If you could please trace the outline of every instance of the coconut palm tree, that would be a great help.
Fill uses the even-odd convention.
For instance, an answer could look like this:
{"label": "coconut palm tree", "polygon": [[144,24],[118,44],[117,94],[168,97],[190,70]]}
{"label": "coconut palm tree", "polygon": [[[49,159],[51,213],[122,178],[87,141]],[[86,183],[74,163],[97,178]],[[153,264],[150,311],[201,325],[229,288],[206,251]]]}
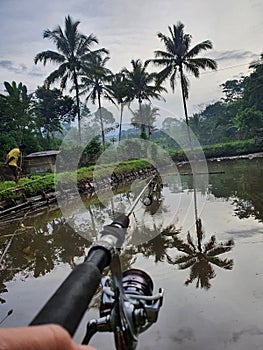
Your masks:
{"label": "coconut palm tree", "polygon": [[158,66],[164,67],[159,74],[160,82],[169,79],[172,90],[174,93],[177,75],[179,74],[186,124],[188,125],[188,114],[186,101],[189,96],[189,80],[185,72],[192,74],[197,78],[200,76],[200,70],[209,68],[216,71],[217,65],[213,59],[200,57],[196,57],[200,52],[213,48],[211,40],[205,40],[191,48],[190,47],[192,36],[184,32],[184,24],[178,21],[177,25],[169,26],[168,28],[169,32],[169,36],[166,35],[160,32],[157,35],[164,44],[166,50],[156,50],[154,59],[148,60]]}
{"label": "coconut palm tree", "polygon": [[[147,126],[148,130],[148,137],[150,138],[151,133],[153,129],[153,125],[156,120],[156,116],[159,116],[159,108],[155,107],[152,108],[150,104],[142,104],[141,107],[141,111],[137,111],[133,112],[133,119],[132,117],[131,123],[134,127],[143,129],[142,128],[142,124],[143,125]],[[143,133],[143,130],[141,130],[141,133]]]}
{"label": "coconut palm tree", "polygon": [[[216,70],[217,66],[216,62],[211,58],[198,57],[199,53],[212,48],[213,46],[211,40],[206,40],[190,48],[192,36],[184,32],[184,24],[178,21],[177,25],[169,26],[168,28],[170,36],[168,36],[160,32],[157,35],[164,44],[166,50],[156,50],[154,53],[156,58],[149,61],[160,67],[164,67],[159,73],[160,83],[169,78],[171,89],[174,93],[177,76],[179,74],[181,89],[184,110],[188,136],[191,153],[193,150],[192,139],[189,126],[189,122],[187,106],[186,102],[189,96],[189,80],[185,73],[186,72],[192,74],[197,78],[200,76],[200,70],[210,68],[208,69]],[[194,191],[194,198],[196,221],[197,219],[197,214],[196,191]],[[195,166],[193,166],[193,180],[195,183]]]}
{"label": "coconut palm tree", "polygon": [[111,90],[113,98],[116,100],[118,105],[120,105],[120,112],[119,133],[118,140],[120,144],[121,138],[123,113],[125,105],[130,103],[129,102],[132,100],[132,96],[130,96],[130,92],[128,86],[127,81],[124,74],[120,72],[120,73],[115,74],[108,87]]}
{"label": "coconut palm tree", "polygon": [[[141,107],[143,100],[147,100],[156,99],[160,100],[162,97],[160,93],[167,91],[157,80],[157,73],[153,72],[151,73],[147,72],[147,68],[149,61],[144,63],[139,59],[131,61],[132,69],[130,72],[126,67],[121,71],[124,73],[127,80],[130,96],[132,100],[137,99],[139,104],[139,110],[141,115]],[[146,139],[145,124],[142,123],[142,132],[141,137]]]}
{"label": "coconut palm tree", "polygon": [[110,58],[109,56],[103,57],[103,54],[91,56],[89,60],[84,66],[82,70],[81,77],[81,83],[80,87],[82,90],[81,94],[87,94],[86,101],[91,100],[93,104],[98,103],[99,112],[101,128],[102,138],[102,144],[105,149],[105,134],[103,122],[102,111],[102,106],[101,101],[103,97],[109,100],[114,104],[115,104],[113,97],[112,91],[109,87],[109,84],[113,77],[113,73],[105,66]]}
{"label": "coconut palm tree", "polygon": [[98,44],[98,40],[93,33],[88,36],[81,34],[78,30],[79,21],[74,22],[70,16],[65,18],[65,27],[64,32],[60,26],[59,26],[52,30],[46,29],[43,34],[43,37],[51,40],[56,46],[58,51],[47,50],[37,54],[34,60],[36,65],[40,60],[45,66],[47,61],[49,61],[59,65],[60,66],[45,79],[45,85],[49,88],[51,84],[60,79],[60,87],[64,89],[68,80],[73,81],[73,87],[75,91],[77,110],[78,125],[79,143],[81,140],[80,117],[80,106],[79,91],[78,74],[86,61],[93,55],[99,54],[102,52],[108,53],[108,51],[104,48],[97,50],[91,51],[91,47],[95,44]]}

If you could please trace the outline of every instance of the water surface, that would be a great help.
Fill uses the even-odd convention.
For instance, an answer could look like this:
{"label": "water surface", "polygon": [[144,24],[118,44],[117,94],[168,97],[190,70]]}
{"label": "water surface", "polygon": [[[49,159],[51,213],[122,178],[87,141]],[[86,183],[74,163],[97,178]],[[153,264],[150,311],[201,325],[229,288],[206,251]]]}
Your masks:
{"label": "water surface", "polygon": [[[134,267],[144,269],[153,279],[156,292],[160,286],[165,290],[164,304],[161,309],[157,323],[139,337],[138,349],[219,350],[226,349],[233,350],[262,349],[263,339],[262,319],[263,315],[263,218],[262,189],[263,159],[225,161],[209,163],[209,184],[208,189],[202,187],[202,174],[197,182],[197,207],[202,226],[201,234],[197,235],[195,223],[192,175],[187,175],[189,168],[180,169],[183,175],[168,175],[163,179],[164,185],[160,195],[151,206],[145,207],[141,201],[132,217],[128,237],[128,242],[121,256],[124,268]],[[13,308],[13,313],[2,323],[2,327],[27,325],[75,265],[83,261],[90,245],[103,225],[109,223],[114,213],[121,211],[128,206],[137,191],[119,192],[106,206],[93,202],[84,213],[76,207],[72,221],[69,225],[57,207],[44,210],[34,217],[24,218],[23,223],[27,228],[19,228],[19,222],[9,222],[7,226],[2,225],[0,242],[2,255],[9,243],[13,233],[16,232],[5,255],[1,260],[0,295],[1,299],[0,316],[2,320],[8,311]],[[114,349],[113,335],[106,333],[95,335],[90,343],[98,349]],[[75,337],[79,342],[85,331],[85,322],[98,316],[96,302],[86,315]]]}

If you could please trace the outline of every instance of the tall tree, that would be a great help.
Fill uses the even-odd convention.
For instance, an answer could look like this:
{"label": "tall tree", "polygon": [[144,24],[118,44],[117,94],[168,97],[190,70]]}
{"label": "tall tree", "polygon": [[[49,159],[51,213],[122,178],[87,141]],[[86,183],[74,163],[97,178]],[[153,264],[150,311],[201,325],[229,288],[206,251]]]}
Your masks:
{"label": "tall tree", "polygon": [[222,88],[222,90],[226,97],[223,100],[227,103],[235,101],[243,97],[244,85],[244,77],[240,77],[242,78],[238,80],[236,79],[232,80],[228,80],[224,83],[220,85]]}
{"label": "tall tree", "polygon": [[16,131],[17,143],[21,143],[24,139],[24,134],[26,129],[30,129],[32,126],[31,118],[32,112],[31,103],[32,95],[27,93],[27,87],[20,82],[18,85],[14,80],[11,84],[8,82],[3,82],[8,95],[2,95],[1,98],[5,101],[4,105],[3,122],[5,117],[6,124],[5,128],[10,128],[10,132],[12,130]]}
{"label": "tall tree", "polygon": [[68,80],[73,81],[73,87],[75,91],[77,110],[79,141],[81,141],[81,132],[80,121],[81,117],[80,112],[79,86],[78,77],[79,72],[83,66],[84,62],[88,60],[92,54],[96,55],[102,52],[108,52],[105,48],[94,51],[91,51],[91,47],[99,41],[93,33],[88,36],[81,34],[78,30],[79,21],[74,22],[70,16],[65,18],[65,27],[64,32],[60,26],[59,26],[53,30],[44,30],[43,37],[51,40],[56,46],[58,51],[47,50],[37,54],[35,58],[35,65],[40,61],[45,65],[47,61],[49,61],[59,65],[58,69],[54,71],[46,78],[45,83],[47,87],[58,80],[60,80],[60,87],[64,89]]}
{"label": "tall tree", "polygon": [[[154,107],[152,108],[150,104],[142,104],[141,109],[141,111],[137,111],[133,112],[133,117],[131,121],[131,123],[134,127],[143,129],[142,128],[142,124],[143,125],[147,126],[148,131],[148,135],[149,139],[154,127],[153,125],[156,120],[156,117],[159,116],[159,108]],[[143,130],[140,131],[143,132]]]}
{"label": "tall tree", "polygon": [[110,83],[109,88],[111,90],[113,98],[116,100],[118,105],[120,105],[120,113],[119,130],[119,134],[118,138],[119,144],[121,140],[122,126],[123,113],[125,105],[129,104],[132,99],[132,96],[130,96],[130,92],[127,81],[124,74],[122,73],[118,73],[113,76],[113,77]]}
{"label": "tall tree", "polygon": [[251,75],[245,79],[244,96],[244,98],[248,107],[254,107],[262,112],[263,112],[263,53],[262,53],[259,60],[255,61],[250,64],[249,68],[253,69],[253,71]]}
{"label": "tall tree", "polygon": [[184,32],[184,24],[178,21],[177,25],[169,26],[168,28],[169,32],[169,36],[166,35],[160,32],[157,35],[160,40],[164,43],[165,50],[156,50],[154,53],[156,58],[149,60],[159,67],[164,67],[159,74],[160,82],[169,79],[172,90],[174,93],[177,75],[179,74],[185,117],[187,125],[189,121],[186,101],[189,96],[189,80],[185,72],[192,74],[197,78],[200,76],[200,69],[204,69],[208,68],[214,70],[217,68],[217,64],[213,59],[200,57],[196,57],[201,52],[205,50],[212,49],[212,43],[210,40],[206,40],[196,45],[192,48],[190,48],[192,36]]}
{"label": "tall tree", "polygon": [[[40,139],[44,148],[48,147],[49,148],[51,147],[50,136],[56,132],[62,132],[63,127],[64,123],[69,123],[74,120],[76,113],[76,106],[73,99],[69,96],[63,96],[61,91],[58,89],[54,89],[50,90],[44,86],[42,87],[38,87],[35,93],[35,109],[36,119],[35,121],[38,132],[39,130]],[[46,143],[42,137],[42,133],[46,134],[47,140],[47,146]]]}
{"label": "tall tree", "polygon": [[[212,43],[210,40],[206,40],[196,45],[192,48],[190,48],[192,36],[184,32],[184,24],[178,21],[177,25],[169,26],[168,28],[170,36],[168,36],[160,32],[157,34],[160,40],[164,43],[165,51],[161,50],[156,50],[154,53],[156,58],[151,60],[155,65],[164,67],[159,74],[160,80],[161,82],[169,78],[172,90],[174,93],[177,75],[179,74],[185,118],[187,126],[187,130],[190,148],[193,151],[192,139],[189,126],[189,122],[187,106],[186,102],[189,96],[189,80],[185,73],[186,72],[192,74],[197,78],[200,76],[200,70],[208,68],[215,70],[217,66],[216,62],[212,59],[202,57],[198,57],[199,53],[205,50],[212,49]],[[194,199],[195,217],[196,223],[198,218],[197,211],[197,206],[196,191],[194,191]],[[196,182],[194,166],[193,168],[193,181]]]}
{"label": "tall tree", "polygon": [[102,99],[103,97],[109,100],[114,104],[115,104],[113,97],[112,92],[108,85],[113,77],[112,71],[105,66],[110,58],[109,56],[104,57],[101,53],[100,55],[93,55],[83,68],[81,78],[81,94],[87,95],[86,101],[91,100],[94,105],[98,101],[100,124],[101,125],[102,141],[103,147],[105,147],[105,133],[103,121],[102,110]]}
{"label": "tall tree", "polygon": [[[141,107],[143,100],[149,101],[152,99],[158,99],[158,100],[162,98],[161,93],[167,91],[161,84],[157,82],[157,73],[153,72],[149,73],[147,69],[149,62],[144,63],[139,59],[131,61],[132,69],[130,72],[126,67],[121,71],[124,73],[127,80],[128,86],[130,93],[131,100],[137,99],[139,104],[139,112],[141,115]],[[142,123],[142,130],[141,137],[146,139],[146,126]]]}

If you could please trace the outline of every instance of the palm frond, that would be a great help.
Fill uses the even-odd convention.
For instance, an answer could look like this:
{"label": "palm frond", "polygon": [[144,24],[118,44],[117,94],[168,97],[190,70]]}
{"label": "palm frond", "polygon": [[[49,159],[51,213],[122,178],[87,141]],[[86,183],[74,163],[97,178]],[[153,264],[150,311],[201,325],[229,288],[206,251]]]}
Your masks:
{"label": "palm frond", "polygon": [[67,64],[65,63],[61,65],[60,66],[57,70],[56,70],[51,73],[46,79],[45,82],[46,86],[49,88],[51,84],[55,82],[56,80],[61,79],[64,75],[67,69]]}
{"label": "palm frond", "polygon": [[220,259],[216,257],[209,257],[209,262],[221,268],[223,268],[227,270],[231,270],[233,268],[234,262],[233,264],[233,259]]}
{"label": "palm frond", "polygon": [[216,238],[215,235],[213,235],[209,238],[211,239],[206,243],[205,242],[203,250],[205,254],[206,253],[210,250],[215,247],[216,242]]}
{"label": "palm frond", "polygon": [[190,266],[196,261],[196,258],[189,255],[179,255],[179,256],[173,259],[173,263],[176,264],[188,264],[189,262],[189,266],[183,268],[181,269],[185,269]]}
{"label": "palm frond", "polygon": [[64,56],[61,54],[54,51],[48,50],[43,52],[42,52],[38,54],[35,56],[34,63],[36,64],[38,61],[43,62],[43,63],[45,66],[47,61],[48,61],[56,63],[60,63],[58,64],[65,62],[65,56]]}
{"label": "palm frond", "polygon": [[193,59],[189,59],[187,63],[193,65],[194,65],[199,68],[204,69],[208,68],[212,70],[216,70],[217,68],[217,63],[213,59],[205,58],[191,58]]}
{"label": "palm frond", "polygon": [[220,245],[219,245],[211,249],[207,252],[207,256],[212,257],[210,256],[215,256],[223,254],[230,251],[232,248],[232,246],[225,246],[222,244]]}
{"label": "palm frond", "polygon": [[190,234],[190,232],[188,232],[187,235],[187,240],[188,244],[192,247],[195,252],[196,248],[194,244],[193,240]]}
{"label": "palm frond", "polygon": [[210,49],[214,48],[213,47],[213,45],[211,41],[210,40],[206,40],[196,45],[190,50],[187,52],[186,57],[187,58],[189,59],[192,58],[197,55],[202,51]]}
{"label": "palm frond", "polygon": [[188,268],[193,266],[196,262],[196,260],[194,257],[192,260],[191,258],[188,262],[184,263],[178,264],[178,268],[181,270],[184,270]]}
{"label": "palm frond", "polygon": [[181,239],[176,236],[174,238],[174,244],[177,249],[178,250],[185,253],[190,255],[195,254],[195,249],[193,249],[190,245],[186,243]]}

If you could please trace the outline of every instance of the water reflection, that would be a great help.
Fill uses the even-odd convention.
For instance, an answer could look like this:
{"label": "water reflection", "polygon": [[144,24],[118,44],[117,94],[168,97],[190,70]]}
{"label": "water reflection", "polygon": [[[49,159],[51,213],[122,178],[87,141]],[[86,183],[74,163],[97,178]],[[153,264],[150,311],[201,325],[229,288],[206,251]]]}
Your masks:
{"label": "water reflection", "polygon": [[68,264],[73,268],[75,265],[74,257],[83,257],[85,253],[85,248],[87,248],[87,242],[73,231],[71,227],[66,223],[64,218],[62,217],[48,222],[46,225],[38,229],[33,226],[26,226],[21,223],[20,227],[11,234],[1,236],[0,246],[1,260],[0,293],[7,292],[6,286],[5,282],[12,280],[19,273],[20,278],[26,279],[30,276],[36,277],[43,276],[52,271],[57,264],[61,263]]}
{"label": "water reflection", "polygon": [[[62,263],[74,266],[79,258],[83,258],[85,251],[89,246],[103,226],[115,215],[119,212],[123,212],[132,202],[137,192],[129,187],[116,194],[113,200],[109,200],[107,207],[98,202],[86,205],[88,216],[88,220],[81,221],[81,216],[76,212],[78,231],[84,233],[79,235],[59,213],[44,216],[45,220],[40,217],[31,218],[25,221],[26,227],[8,229],[6,234],[0,237],[0,266],[1,270],[0,283],[0,293],[6,292],[6,282],[14,279],[18,272],[22,278],[43,276],[52,271],[57,264]],[[124,265],[127,269],[134,261],[136,254],[140,253],[147,257],[153,256],[155,262],[166,262],[177,266],[182,270],[189,269],[189,276],[185,282],[185,286],[195,282],[197,288],[210,289],[212,280],[216,277],[215,266],[230,271],[233,267],[233,260],[219,257],[232,249],[234,242],[230,240],[226,242],[217,242],[215,234],[205,241],[204,232],[200,218],[194,235],[188,232],[186,237],[174,221],[173,225],[165,226],[171,207],[166,206],[165,198],[169,192],[163,193],[164,188],[160,179],[155,182],[141,201],[142,207],[133,214],[134,222],[131,230],[130,245],[123,256]],[[241,219],[253,217],[260,221],[263,221],[263,210],[261,181],[263,172],[263,159],[209,163],[209,172],[224,172],[224,174],[210,175],[209,194],[217,198],[223,198],[232,202],[234,206],[234,213]],[[180,170],[183,176],[179,177],[166,177],[170,193],[193,190],[193,180],[191,175],[187,176],[188,170],[186,166]],[[202,174],[197,177],[197,191],[204,194],[202,186]],[[4,253],[13,234],[12,242],[6,253]]]}
{"label": "water reflection", "polygon": [[[21,278],[25,279],[29,276],[37,277],[42,276],[52,271],[57,264],[61,263],[70,265],[73,269],[76,263],[77,258],[83,258],[85,251],[96,237],[104,225],[119,212],[123,212],[132,202],[140,188],[131,192],[130,188],[116,194],[114,199],[108,200],[108,206],[99,202],[87,203],[85,217],[76,210],[72,217],[73,224],[57,213],[58,217],[42,221],[37,218],[25,222],[27,226],[22,226],[9,234],[0,237],[1,270],[0,283],[0,293],[6,292],[6,282],[12,280],[19,273]],[[204,242],[204,234],[201,221],[199,218],[196,233],[196,242],[189,232],[185,242],[180,236],[184,233],[174,224],[165,226],[165,217],[170,215],[170,207],[166,207],[163,192],[164,187],[161,178],[157,178],[151,185],[148,191],[141,200],[142,207],[133,215],[134,221],[132,225],[129,246],[122,258],[126,269],[134,262],[136,253],[141,253],[146,257],[154,256],[155,263],[166,261],[170,264],[178,265],[179,269],[185,269],[190,268],[190,276],[184,284],[188,285],[196,280],[196,286],[207,289],[211,287],[210,280],[216,276],[213,265],[226,269],[231,270],[233,266],[233,259],[220,259],[218,256],[231,250],[234,243],[230,240],[224,243],[217,243],[214,234],[208,242]],[[191,189],[190,178],[185,177],[187,184],[182,186]],[[174,256],[176,251],[183,253],[178,256]]]}
{"label": "water reflection", "polygon": [[[196,188],[202,195],[212,195],[216,198],[220,198],[231,201],[234,207],[234,212],[237,217],[241,219],[254,218],[263,223],[263,205],[262,196],[263,192],[262,187],[263,165],[263,158],[253,158],[251,159],[245,159],[208,162],[209,178],[209,191],[204,187],[203,174],[196,176]],[[185,190],[193,190],[193,179],[191,173],[191,168],[186,164],[180,167],[180,184],[174,181],[169,183],[170,191],[175,193],[182,192]]]}
{"label": "water reflection", "polygon": [[200,288],[209,289],[211,286],[210,280],[216,277],[216,274],[213,265],[228,270],[232,270],[233,266],[233,259],[221,258],[217,257],[220,255],[230,251],[234,244],[233,240],[217,243],[215,234],[214,236],[213,234],[207,242],[203,242],[204,238],[204,233],[201,220],[198,218],[197,225],[197,241],[195,242],[189,231],[187,235],[186,242],[176,236],[175,242],[175,246],[178,251],[184,253],[171,260],[170,258],[170,263],[178,264],[179,269],[185,269],[190,268],[189,278],[185,281],[185,285],[188,285],[196,280],[196,288]]}
{"label": "water reflection", "polygon": [[[158,321],[157,327],[140,339],[142,348],[160,349],[187,348],[207,348],[222,349],[227,345],[244,349],[249,347],[261,349],[262,336],[250,331],[249,338],[241,337],[233,342],[232,334],[245,334],[244,329],[253,329],[254,324],[259,324],[262,317],[259,306],[262,301],[262,269],[260,264],[262,247],[262,224],[263,216],[262,191],[263,159],[247,161],[239,161],[217,162],[209,164],[209,171],[224,171],[224,174],[210,174],[207,205],[202,213],[202,221],[198,235],[196,228],[184,228],[192,218],[182,221],[180,215],[185,215],[185,208],[190,208],[189,213],[193,211],[189,204],[193,189],[192,176],[171,176],[165,180],[159,202],[156,197],[150,205],[143,205],[142,201],[131,218],[132,226],[129,233],[139,237],[145,236],[145,240],[137,246],[133,246],[131,236],[130,244],[121,256],[123,270],[127,269],[134,263],[139,263],[141,268],[155,274],[154,281],[165,288],[164,311]],[[17,234],[3,259],[0,274],[0,295],[6,303],[0,307],[4,315],[9,306],[17,310],[16,319],[6,325],[15,326],[32,319],[26,301],[36,298],[35,306],[44,300],[38,297],[43,293],[42,285],[61,272],[54,268],[63,261],[72,266],[83,258],[90,243],[76,233],[61,217],[60,213],[50,213],[24,221],[25,226],[35,227]],[[114,196],[113,205],[109,202],[107,206],[92,203],[87,208],[88,219],[81,229],[95,236],[112,215],[121,212],[133,202],[134,194],[129,188]],[[3,236],[0,240],[0,258],[16,228],[12,228],[10,222],[10,227],[0,229]],[[177,204],[181,210],[178,215],[178,222],[176,216],[170,220]],[[205,195],[202,187],[197,185],[198,204],[200,194]],[[176,283],[177,289],[177,297],[171,308],[170,300],[174,301],[174,287]],[[37,276],[33,289],[29,277]],[[189,328],[194,334],[191,340],[186,333]],[[251,257],[248,265],[246,258],[249,250]],[[235,238],[236,248],[233,248],[233,241],[226,238]],[[26,279],[27,283],[19,283],[19,279]],[[95,317],[96,310],[90,310],[91,314]],[[184,174],[188,173],[188,169],[181,169]],[[44,274],[45,279],[37,278]],[[221,220],[225,221],[220,227]],[[241,293],[236,293],[237,288]],[[244,272],[246,279],[244,283]],[[183,335],[180,339],[179,333]]]}
{"label": "water reflection", "polygon": [[[193,283],[196,279],[196,288],[200,288],[209,289],[211,286],[210,280],[216,277],[216,274],[213,265],[226,270],[232,270],[233,266],[233,259],[223,258],[218,258],[219,255],[229,252],[234,247],[234,241],[231,239],[225,242],[217,242],[215,234],[211,236],[208,241],[204,242],[204,232],[200,218],[197,224],[197,236],[195,240],[188,231],[186,241],[179,237],[182,233],[180,229],[177,229],[173,226],[168,227],[146,243],[140,245],[136,248],[133,248],[133,254],[142,253],[146,258],[154,257],[155,263],[167,261],[168,264],[177,265],[180,270],[182,270],[190,268],[189,277],[185,282],[185,286]],[[142,233],[151,236],[154,234],[145,228]],[[176,252],[184,253],[179,255],[175,256]],[[155,232],[159,231],[157,227],[155,227]]]}
{"label": "water reflection", "polygon": [[210,176],[210,192],[217,198],[224,198],[228,200],[231,200],[235,208],[234,211],[236,216],[241,219],[246,219],[250,217],[257,219],[259,222],[263,222],[263,211],[262,190],[263,160],[261,157],[256,159],[246,159],[223,162],[215,162],[210,164],[209,167],[212,170],[224,170],[224,176],[218,176],[214,175]]}
{"label": "water reflection", "polygon": [[[172,260],[172,257],[169,255],[168,250],[175,247],[176,235],[180,234],[180,230],[178,230],[172,225],[162,231],[160,227],[155,226],[153,230],[145,229],[143,230],[143,234],[148,234],[149,237],[154,237],[150,239],[145,243],[141,244],[137,247],[133,247],[131,250],[133,254],[142,253],[145,257],[149,258],[150,257],[154,257],[155,263],[160,262],[168,261],[169,264]],[[158,236],[155,232],[159,232]],[[156,235],[154,236],[153,231]],[[142,234],[142,230],[140,233]]]}

